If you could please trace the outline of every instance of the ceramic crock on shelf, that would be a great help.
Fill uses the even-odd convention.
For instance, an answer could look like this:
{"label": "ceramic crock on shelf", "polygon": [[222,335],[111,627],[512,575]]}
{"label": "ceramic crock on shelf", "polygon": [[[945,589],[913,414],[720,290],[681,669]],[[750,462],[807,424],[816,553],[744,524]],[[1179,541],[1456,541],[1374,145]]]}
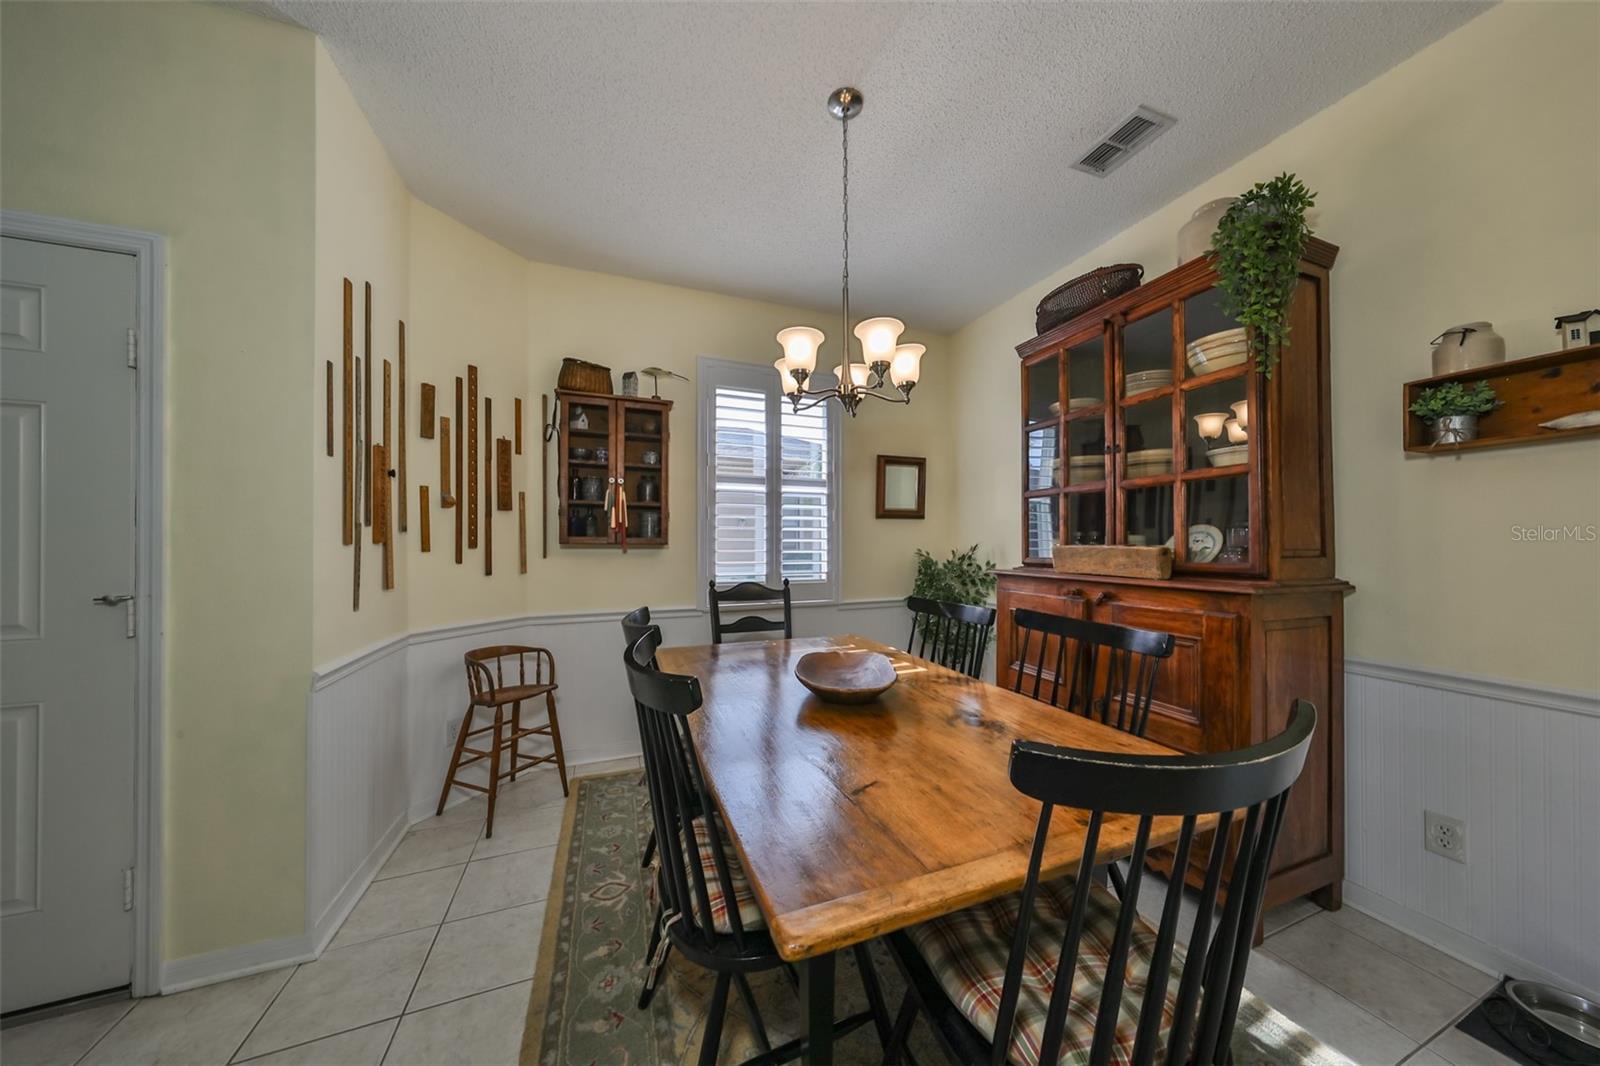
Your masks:
{"label": "ceramic crock on shelf", "polygon": [[1444,331],[1432,341],[1432,371],[1435,376],[1486,365],[1504,363],[1506,356],[1505,339],[1497,334],[1489,322],[1482,321],[1458,325]]}
{"label": "ceramic crock on shelf", "polygon": [[1206,254],[1211,249],[1211,239],[1218,223],[1230,206],[1237,202],[1238,197],[1226,197],[1206,202],[1196,210],[1190,220],[1181,227],[1177,236],[1178,264],[1182,264]]}

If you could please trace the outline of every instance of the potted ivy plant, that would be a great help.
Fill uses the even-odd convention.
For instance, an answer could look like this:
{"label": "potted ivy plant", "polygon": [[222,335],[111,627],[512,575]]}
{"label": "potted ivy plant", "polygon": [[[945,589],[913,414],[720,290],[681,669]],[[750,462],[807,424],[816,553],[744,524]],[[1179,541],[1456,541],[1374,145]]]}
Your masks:
{"label": "potted ivy plant", "polygon": [[935,600],[980,606],[985,604],[994,593],[997,583],[992,559],[979,560],[977,544],[959,553],[952,548],[948,559],[940,560],[921,548],[916,550],[916,572],[911,595]]}
{"label": "potted ivy plant", "polygon": [[1479,381],[1468,387],[1458,382],[1449,382],[1421,390],[1409,408],[1411,413],[1423,419],[1430,426],[1433,444],[1458,444],[1476,439],[1478,435],[1478,417],[1495,409],[1499,402],[1493,389],[1485,381]]}
{"label": "potted ivy plant", "polygon": [[1316,196],[1294,174],[1284,173],[1247,191],[1223,214],[1211,238],[1214,265],[1225,300],[1225,310],[1249,330],[1257,369],[1269,378],[1283,348],[1288,345],[1288,316],[1299,274],[1299,264],[1311,233],[1305,211],[1315,204]]}

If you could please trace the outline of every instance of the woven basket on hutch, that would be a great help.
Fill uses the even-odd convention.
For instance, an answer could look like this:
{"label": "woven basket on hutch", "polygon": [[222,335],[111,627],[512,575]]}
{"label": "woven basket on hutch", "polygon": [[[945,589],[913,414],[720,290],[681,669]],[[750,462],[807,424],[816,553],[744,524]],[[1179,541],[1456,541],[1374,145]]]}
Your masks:
{"label": "woven basket on hutch", "polygon": [[569,357],[563,360],[558,377],[558,387],[567,390],[599,394],[613,394],[611,372],[608,367]]}
{"label": "woven basket on hutch", "polygon": [[1036,330],[1040,334],[1136,287],[1142,282],[1143,268],[1137,264],[1119,264],[1099,268],[1069,281],[1047,294],[1040,302],[1036,310]]}

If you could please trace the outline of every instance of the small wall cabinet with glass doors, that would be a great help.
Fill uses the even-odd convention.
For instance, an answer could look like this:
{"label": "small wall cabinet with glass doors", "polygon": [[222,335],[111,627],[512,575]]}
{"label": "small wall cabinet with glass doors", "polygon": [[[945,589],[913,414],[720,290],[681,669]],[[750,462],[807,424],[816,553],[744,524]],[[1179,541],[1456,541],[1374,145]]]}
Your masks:
{"label": "small wall cabinet with glass doors", "polygon": [[[1148,736],[1187,751],[1221,751],[1258,742],[1284,728],[1292,698],[1311,698],[1321,716],[1307,767],[1292,795],[1269,880],[1268,906],[1309,892],[1328,907],[1338,906],[1343,873],[1342,601],[1351,587],[1334,575],[1328,279],[1338,248],[1313,238],[1303,259],[1290,316],[1290,343],[1270,378],[1256,371],[1243,329],[1227,315],[1209,258],[1197,259],[1021,345],[1022,567],[998,573],[997,679],[1005,686],[1042,668],[1023,660],[1011,616],[1017,606],[1174,634],[1176,650],[1158,671]],[[1159,580],[1060,573],[1050,565],[1056,544],[1172,545],[1173,576]]]}
{"label": "small wall cabinet with glass doors", "polygon": [[559,544],[566,546],[605,547],[661,547],[667,543],[669,516],[668,450],[671,401],[581,392],[558,389],[557,483]]}

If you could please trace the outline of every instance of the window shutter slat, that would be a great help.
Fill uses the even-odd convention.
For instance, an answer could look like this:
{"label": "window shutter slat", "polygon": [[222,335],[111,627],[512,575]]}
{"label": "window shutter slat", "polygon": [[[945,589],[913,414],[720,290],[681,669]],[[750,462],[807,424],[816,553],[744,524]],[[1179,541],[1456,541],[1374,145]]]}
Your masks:
{"label": "window shutter slat", "polygon": [[767,396],[745,389],[716,387],[713,406],[712,503],[711,510],[713,575],[718,583],[767,579],[768,509],[766,485],[767,459]]}
{"label": "window shutter slat", "polygon": [[781,485],[779,545],[781,577],[797,582],[824,582],[830,578],[829,534],[830,516],[827,484],[829,477],[829,429],[830,405],[823,404],[798,413],[785,406],[781,414],[781,448],[780,455]]}

